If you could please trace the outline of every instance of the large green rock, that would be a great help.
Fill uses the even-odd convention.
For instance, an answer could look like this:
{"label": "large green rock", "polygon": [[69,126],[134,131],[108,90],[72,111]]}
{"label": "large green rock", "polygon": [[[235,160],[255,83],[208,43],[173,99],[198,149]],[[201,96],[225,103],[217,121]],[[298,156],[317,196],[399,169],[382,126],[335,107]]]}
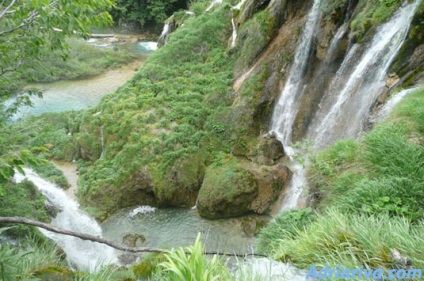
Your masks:
{"label": "large green rock", "polygon": [[237,216],[242,215],[249,211],[249,206],[258,194],[257,183],[253,174],[238,163],[236,159],[230,156],[226,156],[207,168],[203,183],[199,193],[198,208],[199,214],[204,217],[213,219]]}
{"label": "large green rock", "polygon": [[159,171],[156,172],[154,178],[154,192],[160,206],[185,207],[192,207],[196,201],[196,195],[201,187],[205,171],[205,156],[200,152],[198,153],[192,154],[188,157],[179,159],[163,174]]}
{"label": "large green rock", "polygon": [[228,155],[217,161],[206,169],[205,177],[199,193],[198,208],[199,214],[203,217],[213,219],[238,216],[253,212],[260,214],[264,214],[269,212],[273,204],[278,198],[290,177],[291,173],[287,167],[279,165],[269,166],[259,165],[246,160],[240,160],[232,156]]}

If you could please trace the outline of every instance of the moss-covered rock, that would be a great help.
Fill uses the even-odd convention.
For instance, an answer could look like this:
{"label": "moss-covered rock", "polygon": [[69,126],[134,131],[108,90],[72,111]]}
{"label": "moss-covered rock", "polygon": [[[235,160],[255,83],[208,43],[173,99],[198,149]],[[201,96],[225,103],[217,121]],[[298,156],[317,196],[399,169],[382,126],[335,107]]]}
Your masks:
{"label": "moss-covered rock", "polygon": [[128,234],[123,237],[123,244],[129,247],[133,247],[140,246],[146,242],[146,239],[144,235],[140,234]]}
{"label": "moss-covered rock", "polygon": [[236,158],[226,155],[224,158],[220,159],[206,169],[205,178],[199,193],[198,208],[199,214],[204,217],[213,219],[238,216],[249,212],[249,208],[251,203],[258,195],[257,183],[254,175],[240,164]]}
{"label": "moss-covered rock", "polygon": [[38,279],[36,280],[51,281],[69,281],[74,280],[74,274],[72,270],[61,267],[55,266],[48,266],[44,267],[38,268],[34,270],[33,275]]}
{"label": "moss-covered rock", "polygon": [[160,174],[159,171],[155,173],[154,184],[154,189],[155,195],[158,200],[160,205],[164,206],[185,207],[190,207],[194,205],[196,200],[198,190],[199,190],[202,184],[206,165],[205,164],[206,156],[200,152],[196,154],[192,154],[188,157],[179,159],[169,168],[165,174]]}
{"label": "moss-covered rock", "polygon": [[262,165],[274,165],[275,161],[279,159],[285,155],[284,148],[281,142],[276,139],[274,135],[265,135],[259,139],[258,144],[254,147],[250,149],[249,154],[249,158],[255,163]]}
{"label": "moss-covered rock", "polygon": [[238,216],[252,212],[263,214],[267,212],[278,197],[289,178],[291,174],[287,167],[281,166],[261,166],[245,160],[240,160],[230,155],[226,155],[220,158],[213,164],[206,169],[205,178],[199,193],[198,210],[201,216],[212,219]]}
{"label": "moss-covered rock", "polygon": [[102,221],[103,220],[116,211],[120,209],[137,205],[150,205],[154,206],[158,204],[153,189],[152,174],[148,165],[135,170],[126,180],[126,181],[119,185],[119,189],[116,185],[116,183],[109,183],[89,192],[88,194],[81,194],[81,189],[79,194],[80,200],[84,205],[91,207],[85,209],[98,219]]}

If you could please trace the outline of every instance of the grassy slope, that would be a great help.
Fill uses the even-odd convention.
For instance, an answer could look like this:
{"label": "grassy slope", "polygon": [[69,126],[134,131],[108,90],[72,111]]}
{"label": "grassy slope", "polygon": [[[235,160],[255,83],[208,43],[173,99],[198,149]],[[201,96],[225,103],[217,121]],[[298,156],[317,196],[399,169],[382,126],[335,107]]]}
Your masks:
{"label": "grassy slope", "polygon": [[162,199],[168,198],[169,192],[161,189],[166,187],[165,176],[174,165],[178,165],[177,159],[188,159],[193,158],[210,159],[210,151],[229,150],[228,143],[230,136],[227,129],[228,122],[222,116],[231,100],[232,68],[233,64],[226,51],[226,41],[230,23],[228,16],[230,6],[224,5],[212,14],[204,14],[189,20],[169,38],[166,46],[152,55],[138,74],[115,94],[104,98],[100,105],[94,111],[103,111],[99,116],[91,117],[92,111],[82,117],[80,132],[76,137],[83,148],[92,152],[92,159],[98,159],[100,152],[98,148],[91,148],[93,136],[98,135],[99,126],[103,126],[106,145],[106,153],[104,159],[95,162],[94,168],[82,169],[81,186],[82,195],[89,195],[103,186],[119,187],[138,170],[145,166],[154,173],[155,193]]}
{"label": "grassy slope", "polygon": [[317,155],[313,156],[309,174],[318,213],[317,217],[305,211],[295,212],[291,216],[285,213],[261,232],[258,246],[262,251],[269,252],[274,258],[286,261],[290,260],[299,267],[306,268],[312,265],[342,265],[351,268],[363,265],[373,268],[390,268],[394,266],[389,250],[395,248],[412,260],[415,267],[421,269],[424,265],[424,254],[421,250],[424,246],[424,204],[424,88],[408,95],[396,108],[389,119],[378,125],[360,141],[340,141]]}

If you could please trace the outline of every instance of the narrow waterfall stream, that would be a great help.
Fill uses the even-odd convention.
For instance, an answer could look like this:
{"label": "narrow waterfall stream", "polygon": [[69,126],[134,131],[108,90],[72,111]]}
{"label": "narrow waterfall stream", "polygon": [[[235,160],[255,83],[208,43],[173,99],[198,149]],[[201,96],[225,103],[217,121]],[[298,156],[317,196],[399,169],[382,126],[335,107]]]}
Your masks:
{"label": "narrow waterfall stream", "polygon": [[302,78],[305,73],[313,41],[321,14],[320,5],[321,0],[314,0],[313,6],[308,15],[308,19],[304,28],[302,36],[295,55],[294,61],[292,66],[285,86],[275,107],[271,125],[271,131],[276,133],[278,139],[286,146],[290,144],[293,124],[298,110],[298,103],[303,91],[303,82]]}
{"label": "narrow waterfall stream", "polygon": [[[325,91],[317,113],[309,125],[306,138],[313,142],[314,149],[320,149],[342,138],[356,138],[362,131],[365,123],[369,117],[372,104],[384,88],[387,72],[403,43],[407,34],[413,16],[421,0],[414,3],[404,4],[392,17],[388,22],[378,27],[371,41],[363,46],[356,44],[351,47],[330,85]],[[311,10],[285,86],[274,110],[270,133],[274,134],[283,144],[289,157],[292,161],[296,151],[290,147],[291,138],[296,115],[299,110],[299,102],[304,92],[305,82],[303,77],[311,49],[311,43],[315,35],[316,27],[320,17],[319,6],[321,1],[315,0]],[[306,185],[305,168],[295,161],[292,168],[293,177],[280,210],[285,210],[295,208]],[[337,45],[345,33],[347,26],[343,25],[334,37],[323,63],[330,59]]]}
{"label": "narrow waterfall stream", "polygon": [[104,141],[103,126],[100,126],[100,133],[101,149],[101,153],[99,159],[102,159],[104,155],[105,147]]}
{"label": "narrow waterfall stream", "polygon": [[291,136],[293,123],[298,110],[298,104],[297,102],[302,94],[303,90],[302,78],[305,72],[312,45],[312,41],[318,25],[317,24],[321,16],[320,5],[321,0],[314,0],[313,6],[308,15],[308,19],[303,32],[300,43],[296,52],[293,64],[290,71],[288,79],[277,104],[274,110],[271,127],[271,132],[275,133],[277,139],[281,141],[289,158],[295,164],[291,168],[293,172],[293,176],[288,190],[281,206],[281,210],[285,210],[295,208],[306,182],[304,167],[294,161],[295,150],[290,147]]}
{"label": "narrow waterfall stream", "polygon": [[235,22],[233,17],[231,21],[233,30],[232,33],[232,41],[231,46],[233,49],[236,45],[237,33],[237,31],[236,27]]}
{"label": "narrow waterfall stream", "polygon": [[[25,178],[33,182],[37,187],[51,203],[59,209],[57,216],[53,218],[51,224],[57,227],[64,229],[88,234],[96,236],[102,236],[102,230],[99,224],[93,219],[79,209],[79,204],[68,196],[62,189],[51,183],[43,179],[30,169],[24,169],[25,175],[18,173],[15,174],[14,179],[17,183],[23,181]],[[66,253],[69,264],[76,269],[82,270],[93,271],[100,266],[117,262],[117,258],[113,249],[104,245],[88,241],[84,241],[74,237],[52,233],[48,231],[40,229],[43,234],[56,242]]]}
{"label": "narrow waterfall stream", "polygon": [[376,116],[372,118],[371,122],[377,122],[382,121],[389,116],[389,115],[395,106],[405,97],[412,92],[418,89],[419,88],[411,88],[402,91],[394,95],[380,110]]}

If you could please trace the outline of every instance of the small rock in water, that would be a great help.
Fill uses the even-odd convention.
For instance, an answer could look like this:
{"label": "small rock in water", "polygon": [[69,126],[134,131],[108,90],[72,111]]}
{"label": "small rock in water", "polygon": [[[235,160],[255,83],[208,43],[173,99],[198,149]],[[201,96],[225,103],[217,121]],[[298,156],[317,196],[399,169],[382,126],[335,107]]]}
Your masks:
{"label": "small rock in water", "polygon": [[128,234],[123,237],[123,244],[129,247],[135,247],[137,246],[137,242],[144,243],[146,240],[145,236],[141,234]]}
{"label": "small rock in water", "polygon": [[49,200],[48,199],[44,201],[45,208],[47,212],[52,218],[56,218],[57,214],[63,210],[59,207],[55,205]]}
{"label": "small rock in water", "polygon": [[137,215],[137,214],[141,214],[152,213],[156,211],[156,208],[150,206],[144,205],[146,206],[140,206],[136,208],[129,213],[129,215],[131,218]]}
{"label": "small rock in water", "polygon": [[119,256],[118,257],[119,262],[123,265],[128,265],[132,264],[136,262],[138,258],[136,255],[132,254],[123,254]]}

